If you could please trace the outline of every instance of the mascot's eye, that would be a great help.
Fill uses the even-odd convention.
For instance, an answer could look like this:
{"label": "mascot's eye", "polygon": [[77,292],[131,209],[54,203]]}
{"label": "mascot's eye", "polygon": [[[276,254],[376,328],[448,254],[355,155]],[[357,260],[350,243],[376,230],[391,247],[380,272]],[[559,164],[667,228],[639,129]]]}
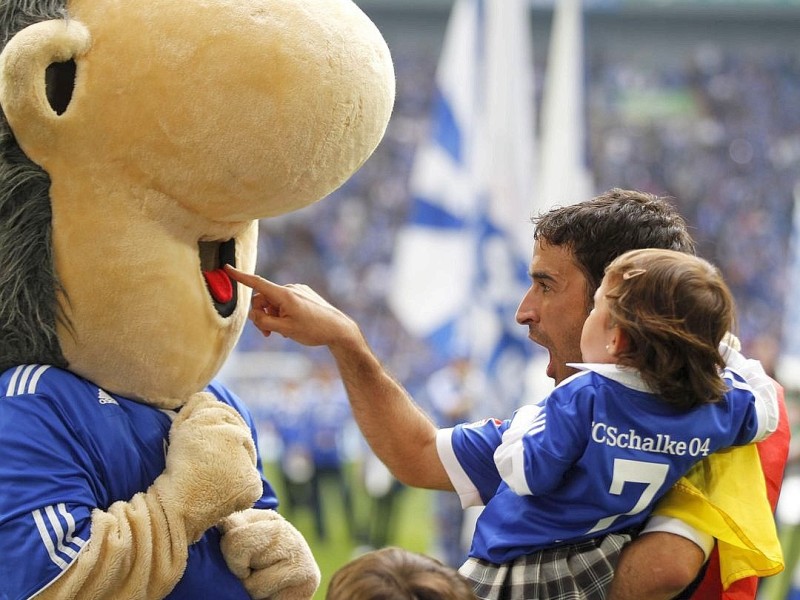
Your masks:
{"label": "mascot's eye", "polygon": [[63,114],[66,110],[72,98],[74,88],[76,72],[76,64],[74,60],[69,60],[65,62],[52,63],[48,66],[45,73],[46,92],[48,101],[53,110],[59,115]]}

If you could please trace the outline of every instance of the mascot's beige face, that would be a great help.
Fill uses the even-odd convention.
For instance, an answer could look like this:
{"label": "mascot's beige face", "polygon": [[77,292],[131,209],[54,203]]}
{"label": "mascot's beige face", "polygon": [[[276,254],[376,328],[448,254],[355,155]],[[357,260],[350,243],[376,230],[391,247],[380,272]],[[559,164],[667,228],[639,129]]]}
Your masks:
{"label": "mascot's beige face", "polygon": [[[394,97],[394,77],[388,50],[376,28],[350,0],[153,0],[147,3],[118,0],[76,0],[68,5],[70,20],[39,23],[22,31],[10,41],[2,57],[0,95],[5,112],[23,151],[50,174],[56,270],[65,292],[60,301],[71,326],[60,326],[59,339],[71,369],[107,389],[165,407],[177,407],[215,375],[237,340],[250,303],[247,289],[232,293],[229,280],[218,269],[225,260],[251,272],[255,264],[257,219],[287,212],[319,200],[346,180],[369,156],[383,135]],[[76,64],[75,86],[66,109],[58,115],[45,98],[44,70],[52,63],[70,60]]]}

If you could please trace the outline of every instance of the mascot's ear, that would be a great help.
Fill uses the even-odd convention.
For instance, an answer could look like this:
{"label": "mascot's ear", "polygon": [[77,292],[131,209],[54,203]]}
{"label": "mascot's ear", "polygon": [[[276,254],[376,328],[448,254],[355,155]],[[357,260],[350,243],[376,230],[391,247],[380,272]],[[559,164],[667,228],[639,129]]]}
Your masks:
{"label": "mascot's ear", "polygon": [[16,34],[8,43],[0,55],[0,104],[20,145],[33,160],[50,145],[60,115],[66,110],[73,92],[75,75],[75,58],[87,52],[91,43],[89,31],[83,24],[73,20],[52,20],[37,23],[27,27]]}

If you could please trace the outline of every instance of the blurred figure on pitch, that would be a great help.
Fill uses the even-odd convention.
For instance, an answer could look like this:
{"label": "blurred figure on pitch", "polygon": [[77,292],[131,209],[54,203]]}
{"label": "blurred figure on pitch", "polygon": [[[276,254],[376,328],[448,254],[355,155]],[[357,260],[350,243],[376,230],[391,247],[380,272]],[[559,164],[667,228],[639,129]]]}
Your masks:
{"label": "blurred figure on pitch", "polygon": [[310,483],[314,474],[314,466],[311,447],[311,433],[310,424],[307,418],[308,410],[308,399],[298,380],[288,377],[282,383],[280,398],[274,408],[272,425],[280,442],[278,457],[280,481],[284,490],[283,506],[288,517],[293,518],[299,508],[310,508],[311,503],[310,490]]}
{"label": "blurred figure on pitch", "polygon": [[[432,417],[441,428],[450,428],[458,424],[471,421],[480,403],[488,397],[488,387],[485,375],[467,356],[459,356],[430,376],[425,389],[429,402]],[[466,561],[474,530],[477,514],[470,509],[466,511],[462,508],[460,498],[454,493],[435,491],[435,513],[437,529],[436,553],[446,565],[457,568]]]}
{"label": "blurred figure on pitch", "polygon": [[311,506],[314,517],[316,532],[320,540],[328,540],[329,530],[327,518],[330,514],[331,494],[322,494],[325,488],[334,487],[341,505],[348,536],[353,540],[356,536],[351,488],[345,468],[344,434],[346,425],[351,418],[349,403],[342,383],[332,366],[324,364],[309,382],[307,418],[310,432],[310,446],[313,465],[313,471],[310,481]]}
{"label": "blurred figure on pitch", "polygon": [[363,454],[361,469],[361,482],[369,504],[366,523],[361,523],[359,527],[358,538],[360,545],[356,552],[362,553],[377,548],[382,548],[390,544],[394,536],[394,527],[399,501],[405,486],[397,480],[366,444],[362,444]]}

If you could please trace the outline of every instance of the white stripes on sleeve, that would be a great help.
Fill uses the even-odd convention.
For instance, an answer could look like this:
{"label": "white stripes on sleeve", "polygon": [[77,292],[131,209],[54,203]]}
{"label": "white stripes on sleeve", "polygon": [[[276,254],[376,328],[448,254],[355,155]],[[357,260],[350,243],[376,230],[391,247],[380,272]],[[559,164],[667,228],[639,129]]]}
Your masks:
{"label": "white stripes on sleeve", "polygon": [[65,504],[60,503],[35,510],[31,513],[42,541],[52,562],[62,570],[66,569],[84,546],[86,541],[74,535],[76,523],[73,517],[67,510]]}
{"label": "white stripes on sleeve", "polygon": [[507,485],[518,495],[532,495],[533,493],[528,484],[525,474],[525,453],[522,439],[526,434],[539,432],[546,427],[546,416],[542,411],[542,405],[525,405],[516,412],[508,429],[503,433],[501,445],[495,450],[494,459],[500,475]]}
{"label": "white stripes on sleeve", "polygon": [[49,365],[19,365],[15,370],[9,382],[6,392],[6,396],[10,397],[19,395],[35,393],[40,376],[49,368]]}

